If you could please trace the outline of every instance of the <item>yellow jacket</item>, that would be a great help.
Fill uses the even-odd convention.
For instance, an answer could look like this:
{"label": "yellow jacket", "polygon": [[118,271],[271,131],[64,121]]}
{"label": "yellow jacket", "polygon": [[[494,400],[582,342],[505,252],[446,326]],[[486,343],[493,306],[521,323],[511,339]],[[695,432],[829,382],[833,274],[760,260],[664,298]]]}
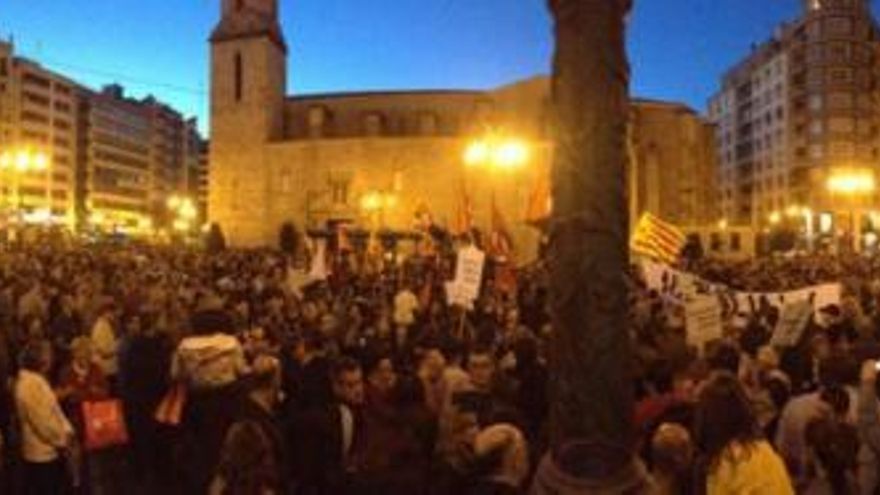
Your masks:
{"label": "yellow jacket", "polygon": [[734,443],[725,449],[716,465],[710,468],[707,480],[707,495],[794,495],[792,484],[783,461],[766,440],[760,440],[746,444]]}

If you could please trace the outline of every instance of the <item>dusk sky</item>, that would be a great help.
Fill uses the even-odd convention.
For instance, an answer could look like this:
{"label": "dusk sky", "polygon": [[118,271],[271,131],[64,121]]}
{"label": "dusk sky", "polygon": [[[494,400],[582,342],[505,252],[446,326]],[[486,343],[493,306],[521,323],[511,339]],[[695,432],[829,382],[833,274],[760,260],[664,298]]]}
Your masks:
{"label": "dusk sky", "polygon": [[[289,93],[382,89],[443,88],[489,88],[548,71],[552,47],[550,20],[545,0],[281,0],[284,29],[289,43]],[[152,93],[187,114],[198,115],[204,130],[207,116],[208,34],[218,17],[220,0],[0,0],[0,37],[14,36],[18,54],[33,58],[92,87],[120,81],[134,97]],[[765,40],[780,22],[797,16],[802,0],[637,0],[630,28],[630,54],[633,67],[633,95],[682,101],[702,111],[723,70],[747,53],[751,44]]]}

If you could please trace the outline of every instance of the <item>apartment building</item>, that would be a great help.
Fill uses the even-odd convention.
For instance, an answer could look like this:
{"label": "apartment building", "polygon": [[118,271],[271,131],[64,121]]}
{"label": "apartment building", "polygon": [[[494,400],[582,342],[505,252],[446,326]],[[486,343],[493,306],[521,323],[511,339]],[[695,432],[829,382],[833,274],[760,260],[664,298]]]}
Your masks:
{"label": "apartment building", "polygon": [[879,203],[877,193],[864,194],[855,205],[854,198],[836,196],[825,186],[832,175],[854,170],[867,171],[876,177],[880,156],[880,32],[867,0],[804,0],[802,16],[792,22],[781,25],[769,40],[753,48],[752,52],[725,74],[719,92],[709,101],[709,114],[716,127],[722,212],[731,222],[765,228],[779,220],[782,211],[808,212],[808,222],[815,222],[813,214],[827,213],[836,218],[852,214],[853,208],[874,209]]}
{"label": "apartment building", "polygon": [[[78,153],[77,123],[78,117],[77,95],[80,87],[68,78],[43,68],[35,62],[14,55],[12,43],[0,41],[0,154],[6,155],[5,162],[0,169],[0,210],[5,220],[50,222],[61,225],[73,226],[75,219],[76,160]],[[26,165],[20,165],[19,156],[27,158]]]}

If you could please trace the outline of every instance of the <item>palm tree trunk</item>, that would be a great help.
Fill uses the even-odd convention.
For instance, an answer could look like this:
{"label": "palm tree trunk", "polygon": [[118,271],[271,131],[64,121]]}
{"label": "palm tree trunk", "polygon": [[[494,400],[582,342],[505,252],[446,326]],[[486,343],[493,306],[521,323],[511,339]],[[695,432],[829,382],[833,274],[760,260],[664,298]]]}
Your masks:
{"label": "palm tree trunk", "polygon": [[554,164],[552,173],[554,206],[549,251],[550,277],[554,334],[551,355],[551,452],[544,460],[535,481],[534,493],[626,493],[639,487],[642,479],[634,461],[633,388],[625,274],[628,268],[628,214],[626,184],[629,67],[625,49],[625,21],[633,0],[548,0],[555,20],[556,47],[552,85],[552,96],[557,123]]}

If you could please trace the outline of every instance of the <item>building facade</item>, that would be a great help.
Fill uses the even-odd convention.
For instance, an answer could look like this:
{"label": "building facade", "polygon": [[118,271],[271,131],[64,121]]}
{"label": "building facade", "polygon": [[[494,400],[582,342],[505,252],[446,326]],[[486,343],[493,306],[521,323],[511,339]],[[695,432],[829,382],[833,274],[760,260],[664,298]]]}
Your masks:
{"label": "building facade", "polygon": [[78,152],[77,122],[79,118],[78,85],[60,74],[52,72],[29,60],[15,56],[12,44],[0,41],[0,152],[14,148],[19,151],[26,151],[33,157],[38,153],[46,159],[39,167],[20,167],[13,161],[0,168],[0,211],[7,220],[10,211],[16,211],[16,221],[25,220],[51,221],[72,227],[75,221],[76,163]]}
{"label": "building facade", "polygon": [[22,171],[12,163],[0,169],[0,209],[6,219],[11,211],[15,221],[61,225],[71,228],[85,228],[148,235],[170,223],[166,202],[171,195],[187,195],[195,201],[199,193],[198,180],[205,152],[195,119],[186,119],[180,113],[151,97],[141,99],[127,98],[121,85],[111,85],[94,91],[16,54],[12,43],[0,42],[0,156],[15,156],[22,152],[47,158],[46,166]]}
{"label": "building facade", "polygon": [[[880,162],[880,84],[880,32],[866,0],[804,0],[802,17],[778,28],[770,40],[758,46],[724,76],[720,90],[709,102],[710,119],[716,124],[722,213],[732,222],[764,229],[779,221],[781,212],[804,211],[811,228],[817,214],[825,212],[839,216],[849,214],[852,198],[835,197],[826,185],[832,175],[854,170],[866,170],[875,176]],[[858,199],[863,208],[876,208],[878,197],[874,191]]]}
{"label": "building facade", "polygon": [[[401,91],[288,96],[286,83],[287,47],[279,21],[276,0],[227,0],[222,2],[222,17],[211,36],[211,140],[208,203],[209,221],[219,224],[232,246],[277,245],[281,225],[290,221],[301,230],[324,227],[335,222],[349,222],[365,228],[411,229],[417,212],[427,209],[438,224],[452,227],[466,197],[476,226],[484,230],[489,227],[493,200],[506,219],[515,240],[520,261],[533,256],[539,233],[524,222],[540,186],[547,183],[553,150],[549,79],[541,76],[489,91]],[[718,220],[716,215],[699,202],[712,195],[714,160],[712,134],[704,121],[681,105],[636,101],[634,105],[633,158],[633,216],[652,208],[674,221],[687,224]],[[528,159],[523,167],[504,169],[466,165],[463,154],[475,140],[510,139],[528,143]],[[386,198],[379,207],[364,199],[377,197]],[[640,160],[649,162],[648,173],[639,173]]]}

